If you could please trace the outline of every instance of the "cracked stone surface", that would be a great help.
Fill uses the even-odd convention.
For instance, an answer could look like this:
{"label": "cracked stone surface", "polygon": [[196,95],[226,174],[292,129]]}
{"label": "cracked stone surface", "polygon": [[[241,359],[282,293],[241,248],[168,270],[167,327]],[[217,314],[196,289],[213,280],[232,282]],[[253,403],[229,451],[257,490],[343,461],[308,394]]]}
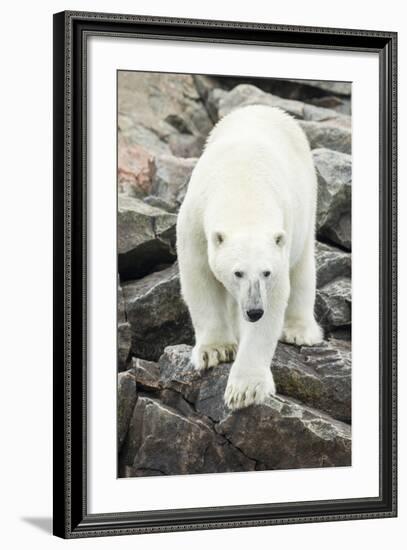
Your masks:
{"label": "cracked stone surface", "polygon": [[152,181],[151,193],[159,197],[168,203],[180,206],[184,198],[193,169],[198,159],[194,158],[180,158],[168,155],[162,155],[156,158],[156,171]]}
{"label": "cracked stone surface", "polygon": [[175,235],[176,215],[145,203],[144,201],[124,195],[119,195],[118,204],[118,256],[119,272],[122,279],[140,278],[153,271],[161,264],[168,264],[173,262],[176,256],[175,249]]}
{"label": "cracked stone surface", "polygon": [[151,369],[153,382],[144,383],[144,388],[150,388],[150,392],[139,394],[122,451],[120,461],[122,472],[128,466],[127,475],[149,475],[149,471],[170,474],[306,467],[339,466],[350,465],[351,437],[350,425],[340,419],[350,421],[350,347],[342,342],[331,341],[316,348],[299,348],[280,343],[272,367],[278,391],[285,394],[269,398],[265,404],[253,406],[231,413],[223,403],[223,396],[230,368],[227,363],[199,374],[190,363],[191,346],[182,345],[167,347],[156,366],[149,363],[130,370],[139,388],[146,376],[145,369]]}
{"label": "cracked stone surface", "polygon": [[317,233],[320,238],[328,239],[333,243],[347,250],[351,250],[351,203],[352,179],[351,156],[326,149],[318,149],[313,151],[313,157],[318,179]]}
{"label": "cracked stone surface", "polygon": [[[241,84],[232,89],[231,91],[225,94],[218,94],[219,102],[216,109],[219,118],[221,118],[238,108],[250,105],[267,105],[280,108],[296,118],[305,121],[327,122],[345,128],[349,128],[350,124],[350,117],[339,113],[333,110],[307,104],[301,101],[290,99],[285,99],[265,92],[254,86],[247,84]],[[213,106],[215,99],[212,94],[211,99]]]}
{"label": "cracked stone surface", "polygon": [[249,459],[240,451],[221,436],[217,434],[211,422],[196,414],[191,406],[178,394],[169,394],[159,399],[144,395],[139,396],[135,407],[127,436],[125,447],[122,452],[122,462],[132,467],[135,471],[142,470],[145,476],[147,471],[157,471],[163,474],[183,474],[255,470],[255,462]]}
{"label": "cracked stone surface", "polygon": [[135,281],[124,282],[122,286],[127,316],[131,329],[131,345],[134,356],[149,360],[157,360],[166,346],[178,343],[184,343],[192,344],[194,340],[192,326],[187,307],[181,296],[178,268],[175,264],[167,268]]}

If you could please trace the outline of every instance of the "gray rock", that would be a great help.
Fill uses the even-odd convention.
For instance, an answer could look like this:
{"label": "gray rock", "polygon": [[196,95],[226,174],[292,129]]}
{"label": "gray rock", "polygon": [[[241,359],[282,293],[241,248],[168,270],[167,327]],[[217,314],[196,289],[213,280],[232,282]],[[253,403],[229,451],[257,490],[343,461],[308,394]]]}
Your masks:
{"label": "gray rock", "polygon": [[201,140],[205,139],[213,125],[205,107],[196,89],[192,75],[119,71],[118,76],[118,123],[121,134],[131,143],[142,145],[155,155],[164,154],[170,154],[173,149],[172,141],[178,136],[191,136]]}
{"label": "gray rock", "polygon": [[341,421],[351,423],[351,354],[350,343],[331,340],[324,342],[320,345],[311,347],[305,346],[301,347],[279,343],[278,347],[273,360],[272,369],[278,393],[295,399],[307,405],[318,409]]}
{"label": "gray rock", "polygon": [[[250,105],[266,105],[280,108],[296,118],[307,121],[328,122],[342,127],[350,127],[350,117],[340,114],[336,111],[307,104],[296,100],[286,99],[270,94],[266,93],[254,86],[247,84],[242,84],[237,86],[228,93],[218,94],[218,102],[217,106],[218,116],[221,118],[238,108]],[[212,95],[211,102],[216,104]]]}
{"label": "gray rock", "polygon": [[130,357],[131,345],[131,328],[129,322],[119,323],[117,330],[117,349],[118,371],[120,372],[127,369]]}
{"label": "gray rock", "polygon": [[150,471],[168,475],[220,472],[245,471],[254,470],[255,462],[249,459],[236,448],[229,444],[227,440],[216,433],[211,422],[195,413],[191,406],[179,395],[169,392],[161,401],[146,395],[139,397],[131,419],[125,447],[122,454],[122,462],[131,466],[135,476],[139,472],[143,475],[149,475]]}
{"label": "gray rock", "polygon": [[143,198],[143,201],[150,206],[172,213],[176,213],[178,207],[176,204],[168,202],[161,198],[157,196],[153,195],[146,196],[148,197]]}
{"label": "gray rock", "polygon": [[[327,107],[332,108],[342,113],[350,114],[350,106],[351,83],[324,81],[298,80],[288,80],[272,78],[240,77],[229,77],[198,75],[194,75],[194,81],[199,94],[202,100],[211,114],[208,104],[208,99],[212,90],[219,89],[225,93],[240,84],[250,84],[264,91],[278,96],[282,98],[292,99]],[[211,119],[216,121],[216,117]]]}
{"label": "gray rock", "polygon": [[174,134],[169,137],[168,141],[170,148],[171,153],[175,156],[185,158],[195,158],[200,156],[204,148],[206,137],[201,136],[197,136],[186,134]]}
{"label": "gray rock", "polygon": [[351,92],[352,83],[350,82],[331,81],[315,80],[305,80],[291,79],[290,81],[294,83],[308,86],[322,90],[331,94],[350,96]]}
{"label": "gray rock", "polygon": [[350,327],[351,323],[351,280],[348,278],[338,278],[317,290],[315,308],[316,317],[319,323],[328,331],[341,327]]}
{"label": "gray rock", "polygon": [[225,364],[202,373],[195,370],[190,361],[191,347],[186,345],[168,346],[157,364],[133,359],[133,372],[139,388],[150,389],[155,393],[139,393],[120,456],[120,471],[122,476],[136,476],[294,468],[351,465],[351,431],[349,425],[335,418],[350,421],[350,344],[333,340],[320,346],[300,348],[279,343],[272,367],[278,390],[286,392],[289,396],[278,395],[268,399],[266,403],[232,412],[223,405],[223,396],[231,365]]}
{"label": "gray rock", "polygon": [[118,204],[118,267],[121,279],[140,278],[155,269],[157,265],[173,262],[176,258],[175,245],[175,235],[176,215],[148,205],[144,201],[128,196],[119,195]]}
{"label": "gray rock", "polygon": [[313,151],[313,157],[318,179],[317,233],[320,238],[327,239],[335,243],[348,250],[351,250],[351,198],[352,172],[351,157],[345,154],[324,149],[318,149]]}
{"label": "gray rock", "polygon": [[245,455],[256,459],[262,465],[257,469],[280,469],[337,466],[351,466],[351,431],[349,425],[333,419],[315,410],[301,405],[290,399],[277,396],[269,398],[265,404],[240,410],[230,414],[216,426],[216,430],[227,438],[233,445],[242,450]]}
{"label": "gray rock", "polygon": [[133,368],[118,374],[118,397],[117,404],[118,408],[117,413],[117,422],[118,444],[119,449],[120,449],[126,436],[130,419],[132,415],[135,404],[137,400],[137,384]]}
{"label": "gray rock", "polygon": [[156,158],[156,170],[152,184],[152,194],[153,194],[170,203],[180,205],[184,199],[192,172],[196,164],[198,159],[194,158],[178,158],[174,156],[165,155]]}
{"label": "gray rock", "polygon": [[118,313],[117,317],[118,321],[117,336],[117,352],[118,370],[121,371],[128,369],[128,365],[131,347],[131,336],[130,325],[127,321],[127,318],[125,310],[125,306],[122,289],[118,280]]}
{"label": "gray rock", "polygon": [[206,102],[206,106],[209,113],[213,121],[217,122],[220,117],[219,112],[219,108],[220,102],[224,99],[228,92],[219,88],[215,88],[209,92]]}
{"label": "gray rock", "polygon": [[164,353],[160,358],[158,363],[160,371],[160,383],[162,388],[176,391],[182,394],[188,402],[193,403],[196,410],[215,421],[219,421],[225,414],[227,410],[223,401],[223,397],[230,369],[230,365],[223,364],[214,369],[210,369],[203,373],[198,372],[191,363],[190,359],[192,348],[187,345],[166,346]]}
{"label": "gray rock", "polygon": [[304,131],[310,144],[311,149],[325,148],[344,153],[351,154],[352,144],[352,134],[351,129],[342,126],[334,121],[323,122],[305,121],[300,121],[300,125]]}
{"label": "gray rock", "polygon": [[[307,347],[300,347],[279,343],[271,366],[278,392],[300,401],[309,406],[317,408],[342,421],[350,422],[351,414],[351,366],[350,343],[332,340],[325,342],[319,346]],[[231,364],[222,364],[203,373],[197,371],[190,361],[191,347],[186,345],[168,346],[159,360],[160,384],[162,388],[174,390],[182,394],[188,402],[192,402],[197,411],[217,422],[226,416],[229,412],[223,401],[223,397]]]}
{"label": "gray rock", "polygon": [[328,283],[340,277],[351,277],[351,254],[343,251],[337,248],[317,241],[315,248],[316,261],[317,281],[317,287],[321,288]]}
{"label": "gray rock", "polygon": [[160,371],[159,367],[157,363],[151,361],[147,361],[142,359],[133,357],[132,360],[132,368],[138,387],[145,390],[154,391],[162,389],[162,386],[160,378]]}
{"label": "gray rock", "polygon": [[181,296],[178,269],[176,264],[159,272],[154,273],[136,281],[123,282],[123,292],[126,305],[127,318],[131,325],[132,341],[132,349],[134,356],[153,361],[158,359],[166,346],[177,343],[193,343],[194,335],[187,307]]}

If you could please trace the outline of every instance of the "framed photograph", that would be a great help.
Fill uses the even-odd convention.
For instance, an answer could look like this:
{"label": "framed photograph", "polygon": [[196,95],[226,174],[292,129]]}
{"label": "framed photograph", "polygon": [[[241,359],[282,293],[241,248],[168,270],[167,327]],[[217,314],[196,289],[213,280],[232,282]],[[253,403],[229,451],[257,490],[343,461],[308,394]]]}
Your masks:
{"label": "framed photograph", "polygon": [[54,14],[54,535],[66,538],[390,517],[397,515],[396,245],[396,33],[76,12]]}

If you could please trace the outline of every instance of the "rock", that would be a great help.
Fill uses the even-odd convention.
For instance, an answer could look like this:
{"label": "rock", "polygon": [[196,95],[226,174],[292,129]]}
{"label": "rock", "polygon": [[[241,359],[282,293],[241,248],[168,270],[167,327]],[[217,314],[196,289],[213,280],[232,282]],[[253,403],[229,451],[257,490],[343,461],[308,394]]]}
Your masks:
{"label": "rock", "polygon": [[157,169],[153,179],[151,190],[153,194],[170,203],[180,205],[184,199],[191,175],[198,159],[194,158],[185,159],[167,155],[157,157],[156,162]]}
{"label": "rock", "polygon": [[124,372],[118,373],[118,397],[117,404],[118,408],[117,413],[117,422],[118,444],[120,450],[126,435],[130,419],[132,415],[135,404],[137,400],[137,386],[133,368]]}
{"label": "rock", "polygon": [[217,106],[219,118],[222,118],[237,108],[249,105],[267,105],[280,108],[296,118],[307,121],[328,122],[344,128],[350,127],[350,117],[336,113],[336,111],[306,104],[300,101],[281,98],[271,94],[266,93],[252,85],[242,83],[226,94],[218,94],[219,101]]}
{"label": "rock", "polygon": [[138,387],[145,390],[153,391],[162,389],[159,366],[154,362],[148,361],[138,358],[132,357],[132,368]]}
{"label": "rock", "polygon": [[155,168],[154,157],[150,154],[142,147],[138,145],[129,145],[123,138],[119,138],[118,147],[118,185],[119,193],[123,193],[135,197],[141,197],[150,192],[151,185],[153,176],[155,172]]}
{"label": "rock", "polygon": [[206,106],[209,113],[211,117],[215,122],[219,120],[220,117],[219,112],[219,108],[220,102],[224,99],[227,94],[227,92],[219,88],[215,88],[209,92],[206,102]]}
{"label": "rock", "polygon": [[130,324],[126,322],[127,323],[119,323],[117,331],[117,344],[118,352],[117,350],[118,362],[118,371],[120,372],[127,369],[130,356],[131,344],[131,331]]}
{"label": "rock", "polygon": [[351,323],[351,280],[348,278],[338,278],[317,290],[316,296],[315,311],[317,320],[325,329],[329,331],[337,328],[350,327]]}
{"label": "rock", "polygon": [[169,154],[174,150],[175,138],[181,136],[189,136],[195,139],[195,147],[193,156],[198,156],[196,149],[198,141],[202,143],[213,126],[206,109],[197,91],[191,75],[140,72],[118,71],[118,124],[121,135],[127,139],[129,143],[141,145],[154,155]]}
{"label": "rock", "polygon": [[[120,470],[123,476],[135,476],[235,471],[351,465],[351,426],[339,420],[350,421],[351,394],[351,372],[350,343],[331,340],[319,346],[301,348],[279,343],[272,367],[278,390],[288,394],[271,397],[263,404],[232,412],[224,406],[223,397],[231,365],[224,364],[204,372],[196,371],[190,361],[191,347],[186,345],[168,346],[157,364],[133,359],[133,375],[137,381],[139,393],[120,456]],[[140,387],[152,390],[148,393],[140,392]]]}
{"label": "rock", "polygon": [[132,341],[132,349],[134,356],[153,361],[158,359],[166,346],[177,343],[193,343],[194,335],[187,307],[181,297],[178,268],[176,264],[170,267],[136,281],[123,282],[123,292],[126,304],[127,318],[131,325]]}
{"label": "rock", "polygon": [[161,198],[157,196],[153,195],[149,195],[143,199],[144,202],[150,206],[164,210],[171,213],[176,213],[178,206],[177,204],[168,202]]}
{"label": "rock", "polygon": [[322,288],[323,286],[339,277],[351,277],[351,254],[343,251],[337,248],[317,241],[315,246],[317,279],[317,288]]}
{"label": "rock", "polygon": [[331,100],[326,106],[330,108],[334,108],[340,112],[350,113],[350,105],[351,83],[324,81],[298,80],[287,80],[275,78],[241,77],[230,77],[199,75],[194,75],[194,83],[201,98],[208,108],[207,100],[212,90],[219,89],[226,92],[241,84],[250,84],[264,91],[278,96],[283,98],[299,100],[309,103],[317,104],[325,99]]}
{"label": "rock", "polygon": [[332,340],[324,342],[320,345],[311,347],[305,346],[301,347],[279,343],[273,360],[272,369],[278,393],[295,399],[307,405],[320,410],[328,414],[332,417],[347,423],[351,423],[351,354],[350,343]]}
{"label": "rock", "polygon": [[171,263],[176,259],[175,244],[175,235],[176,215],[149,205],[138,199],[126,196],[119,195],[118,204],[118,269],[122,279],[139,278],[152,271],[158,265]]}
{"label": "rock", "polygon": [[[226,439],[217,434],[211,422],[196,414],[190,406],[181,396],[172,394],[169,400],[174,406],[146,395],[139,397],[131,419],[125,448],[122,454],[122,461],[133,468],[133,475],[140,471],[146,476],[151,472],[158,472],[165,475],[174,475],[200,473],[242,471],[254,470],[255,462],[249,459],[236,448],[229,444]],[[167,395],[164,400],[169,399]]]}
{"label": "rock", "polygon": [[195,158],[200,156],[203,150],[206,141],[206,137],[189,135],[190,134],[174,134],[169,137],[168,141],[170,148],[171,153],[177,157],[188,158],[190,157]]}
{"label": "rock", "polygon": [[266,403],[237,411],[229,415],[216,426],[216,430],[227,438],[233,445],[242,450],[245,455],[256,459],[261,465],[259,469],[280,469],[337,466],[351,466],[351,431],[349,425],[333,419],[317,411],[299,404],[287,398],[277,396],[268,398]]}
{"label": "rock", "polygon": [[215,421],[219,421],[226,413],[227,409],[223,401],[223,397],[230,369],[230,365],[223,364],[214,369],[210,369],[203,374],[197,371],[190,361],[192,348],[187,345],[177,345],[166,347],[163,354],[160,358],[158,363],[160,371],[160,383],[162,388],[176,391],[182,394],[188,402],[194,403],[195,410]]}
{"label": "rock", "polygon": [[[318,346],[308,347],[300,347],[279,343],[271,366],[278,392],[300,401],[309,406],[317,408],[342,421],[350,422],[351,414],[351,356],[349,343],[332,340]],[[223,401],[223,397],[231,365],[224,364],[203,373],[197,371],[190,361],[191,347],[186,345],[167,346],[158,363],[160,371],[160,384],[162,388],[176,391],[182,394],[188,402],[194,403],[195,410],[217,422],[226,416],[229,412]]]}
{"label": "rock", "polygon": [[327,239],[335,243],[348,250],[351,250],[351,197],[352,173],[351,156],[326,149],[318,149],[313,151],[313,157],[318,179],[317,233],[319,238]]}
{"label": "rock", "polygon": [[120,285],[120,281],[118,281],[118,310],[117,349],[117,353],[118,371],[127,370],[131,347],[131,336],[130,325],[127,320],[122,289]]}
{"label": "rock", "polygon": [[342,126],[336,122],[321,122],[307,121],[300,121],[300,125],[304,131],[310,144],[311,149],[325,148],[351,155],[352,141],[352,134],[351,129]]}
{"label": "rock", "polygon": [[291,79],[290,81],[293,83],[299,84],[303,86],[305,85],[322,90],[331,94],[350,96],[351,92],[352,83],[350,82],[333,81],[315,80],[305,80]]}

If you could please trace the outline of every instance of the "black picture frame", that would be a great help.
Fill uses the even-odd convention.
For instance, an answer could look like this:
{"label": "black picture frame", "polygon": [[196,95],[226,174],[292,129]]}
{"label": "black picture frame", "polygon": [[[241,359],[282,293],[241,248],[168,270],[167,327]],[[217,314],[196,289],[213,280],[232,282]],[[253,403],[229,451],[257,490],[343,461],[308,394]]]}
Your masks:
{"label": "black picture frame", "polygon": [[[54,337],[54,535],[65,538],[84,537],[311,522],[393,517],[397,515],[397,393],[396,389],[397,243],[396,211],[397,67],[397,34],[393,32],[274,25],[251,23],[183,19],[65,11],[54,15]],[[380,107],[377,115],[380,120],[380,294],[379,298],[380,314],[380,497],[321,501],[119,513],[89,514],[87,510],[86,427],[87,408],[86,333],[87,262],[86,229],[86,48],[87,37],[100,34],[123,37],[140,36],[148,38],[277,46],[375,52],[379,54],[380,90]]]}

